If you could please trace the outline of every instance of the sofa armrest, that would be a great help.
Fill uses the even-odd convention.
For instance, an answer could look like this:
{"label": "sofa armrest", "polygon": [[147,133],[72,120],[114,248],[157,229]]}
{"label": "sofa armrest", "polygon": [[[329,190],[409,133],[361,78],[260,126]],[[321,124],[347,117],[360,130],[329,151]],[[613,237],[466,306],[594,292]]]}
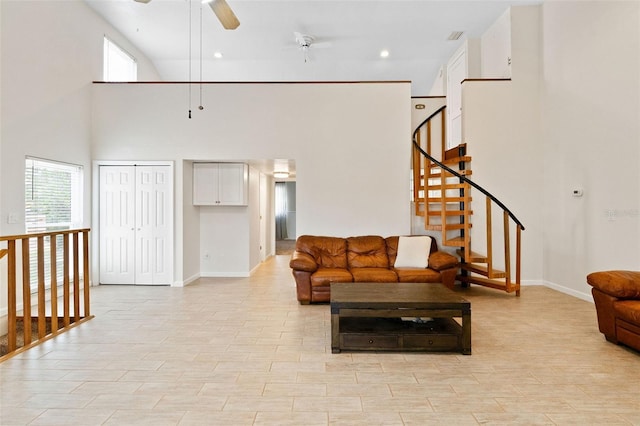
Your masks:
{"label": "sofa armrest", "polygon": [[619,270],[615,271],[603,271],[591,273],[587,277],[588,284],[604,293],[617,298],[624,299],[640,299],[640,272],[632,271],[626,271]]}
{"label": "sofa armrest", "polygon": [[310,272],[314,272],[319,268],[314,258],[310,255],[306,253],[298,251],[294,251],[291,257],[289,265],[292,269],[300,271]]}
{"label": "sofa armrest", "polygon": [[437,251],[430,254],[428,262],[428,267],[437,271],[441,271],[447,269],[452,268],[458,265],[458,259],[454,256],[446,252],[441,251]]}

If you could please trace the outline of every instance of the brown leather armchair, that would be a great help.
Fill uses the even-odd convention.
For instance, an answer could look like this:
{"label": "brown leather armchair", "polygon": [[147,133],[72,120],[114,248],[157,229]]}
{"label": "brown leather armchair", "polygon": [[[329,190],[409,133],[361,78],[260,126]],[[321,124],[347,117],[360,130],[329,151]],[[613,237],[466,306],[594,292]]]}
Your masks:
{"label": "brown leather armchair", "polygon": [[607,341],[618,344],[623,344],[640,351],[640,272],[615,270],[590,273],[587,277],[587,283],[592,286],[592,293],[596,308],[599,329],[604,335]]}

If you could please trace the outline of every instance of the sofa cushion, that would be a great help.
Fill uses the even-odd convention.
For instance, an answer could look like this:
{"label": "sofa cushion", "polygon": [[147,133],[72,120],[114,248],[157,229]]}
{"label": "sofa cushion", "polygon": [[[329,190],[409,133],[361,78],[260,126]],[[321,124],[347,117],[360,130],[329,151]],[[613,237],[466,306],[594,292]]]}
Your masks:
{"label": "sofa cushion", "polygon": [[398,282],[412,282],[431,283],[435,283],[442,282],[442,278],[440,273],[436,271],[429,269],[403,268],[394,268],[395,273],[398,277]]}
{"label": "sofa cushion", "polygon": [[428,262],[428,267],[440,271],[454,267],[458,265],[458,259],[454,256],[448,253],[442,251],[438,251],[430,254]]}
{"label": "sofa cushion", "polygon": [[640,272],[630,271],[615,270],[613,271],[603,271],[591,273],[587,277],[587,282],[592,286],[609,295],[623,299],[640,299]]}
{"label": "sofa cushion", "polygon": [[389,264],[385,241],[381,236],[359,236],[347,238],[347,256],[349,268],[388,268]]}
{"label": "sofa cushion", "polygon": [[347,255],[346,257],[347,245],[346,240],[342,238],[305,235],[298,237],[296,244],[296,251],[304,252],[312,256],[315,260],[319,267],[330,268],[347,268]]}
{"label": "sofa cushion", "polygon": [[399,237],[398,244],[397,253],[394,265],[396,267],[426,268],[428,266],[431,243],[431,238],[427,236],[413,236],[411,237]]}
{"label": "sofa cushion", "polygon": [[393,270],[385,268],[353,268],[349,270],[353,276],[353,280],[356,282],[397,282],[398,278],[396,274]]}
{"label": "sofa cushion", "polygon": [[352,282],[353,278],[351,274],[347,269],[337,268],[320,268],[310,276],[311,287],[324,286],[330,286],[330,282]]}

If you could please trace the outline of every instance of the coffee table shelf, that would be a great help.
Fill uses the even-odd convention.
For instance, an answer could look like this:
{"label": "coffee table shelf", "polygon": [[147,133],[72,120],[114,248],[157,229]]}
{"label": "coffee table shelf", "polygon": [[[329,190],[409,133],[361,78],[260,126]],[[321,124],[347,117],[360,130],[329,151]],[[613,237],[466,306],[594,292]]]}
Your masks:
{"label": "coffee table shelf", "polygon": [[[344,350],[397,351],[458,351],[464,354],[471,354],[471,316],[470,303],[440,284],[408,283],[332,283],[331,288],[332,339],[332,353],[338,353]],[[404,317],[429,317],[433,319],[423,322],[403,321]],[[453,318],[461,318],[460,323]]]}

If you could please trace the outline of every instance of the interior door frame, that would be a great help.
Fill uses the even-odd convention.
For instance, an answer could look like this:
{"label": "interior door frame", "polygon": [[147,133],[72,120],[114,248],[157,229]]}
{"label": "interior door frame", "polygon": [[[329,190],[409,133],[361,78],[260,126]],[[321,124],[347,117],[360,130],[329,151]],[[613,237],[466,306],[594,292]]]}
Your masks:
{"label": "interior door frame", "polygon": [[175,187],[175,165],[174,161],[155,161],[145,160],[141,161],[99,160],[92,161],[92,193],[91,191],[92,223],[96,225],[92,227],[90,243],[91,251],[91,280],[94,285],[99,285],[100,275],[100,191],[100,166],[169,166],[173,187],[171,204],[174,209],[172,216],[171,237],[172,245],[171,249],[173,282],[170,284],[173,286],[175,282],[176,260],[175,237],[175,202],[176,198]]}

